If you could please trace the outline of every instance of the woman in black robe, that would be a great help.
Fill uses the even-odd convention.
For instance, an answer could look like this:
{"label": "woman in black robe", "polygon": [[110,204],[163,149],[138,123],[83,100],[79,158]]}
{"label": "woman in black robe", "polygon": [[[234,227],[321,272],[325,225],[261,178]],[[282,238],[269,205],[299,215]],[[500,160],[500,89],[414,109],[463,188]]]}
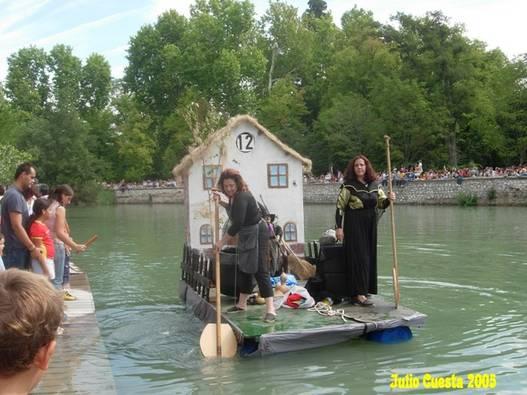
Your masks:
{"label": "woman in black robe", "polygon": [[221,174],[218,181],[218,189],[213,190],[214,195],[219,200],[221,205],[226,208],[231,224],[222,238],[215,247],[219,252],[225,244],[234,244],[237,235],[237,263],[240,269],[238,280],[240,292],[238,303],[227,312],[246,312],[248,298],[252,292],[253,283],[252,276],[256,279],[260,294],[266,301],[266,313],[264,317],[264,322],[275,322],[276,314],[273,302],[273,291],[270,279],[269,268],[269,235],[267,225],[262,218],[262,214],[254,197],[249,191],[245,182],[238,171],[234,169],[225,169]]}
{"label": "woman in black robe", "polygon": [[341,186],[337,202],[336,219],[336,235],[338,240],[343,240],[346,258],[348,290],[353,301],[362,305],[370,305],[373,303],[367,298],[367,294],[377,294],[377,209],[386,209],[395,198],[394,192],[388,198],[379,186],[377,176],[368,159],[363,155],[358,155],[349,162],[344,175],[344,182]]}

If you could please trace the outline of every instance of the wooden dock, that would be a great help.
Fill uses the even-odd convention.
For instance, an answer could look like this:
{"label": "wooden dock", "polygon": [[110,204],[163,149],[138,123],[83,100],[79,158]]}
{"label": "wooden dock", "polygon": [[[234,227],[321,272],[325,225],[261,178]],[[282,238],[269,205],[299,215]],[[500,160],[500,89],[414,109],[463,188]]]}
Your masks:
{"label": "wooden dock", "polygon": [[68,319],[63,323],[64,333],[57,337],[57,348],[49,369],[44,376],[42,381],[33,393],[38,394],[115,394],[116,390],[111,367],[97,323],[95,312],[95,307],[88,279],[85,273],[72,273],[71,278],[72,293],[79,299],[75,301],[65,302],[65,311]]}

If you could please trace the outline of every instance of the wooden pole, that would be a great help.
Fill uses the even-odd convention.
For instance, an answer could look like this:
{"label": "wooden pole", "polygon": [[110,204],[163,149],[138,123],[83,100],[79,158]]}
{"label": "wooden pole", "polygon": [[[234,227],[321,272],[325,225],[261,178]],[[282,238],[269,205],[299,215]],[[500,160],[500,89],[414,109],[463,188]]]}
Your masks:
{"label": "wooden pole", "polygon": [[[216,334],[217,356],[222,357],[221,340],[221,285],[220,278],[221,274],[220,269],[220,254],[219,250],[215,248],[215,267],[216,297]],[[214,212],[215,218],[214,225],[215,247],[219,241],[219,205],[217,199],[214,199]]]}
{"label": "wooden pole", "polygon": [[[398,276],[399,272],[397,256],[396,237],[395,223],[394,208],[394,202],[392,202],[390,211],[391,217],[392,248],[393,261],[392,270],[393,287],[394,291],[395,308],[397,309],[399,305],[400,299],[400,294],[399,281]],[[387,134],[384,137],[386,145],[386,150],[388,173],[388,184],[389,194],[393,193],[392,182],[391,160],[390,153],[390,138]]]}
{"label": "wooden pole", "polygon": [[[216,312],[216,323],[211,323],[207,324],[202,332],[200,339],[200,347],[202,352],[205,357],[225,357],[230,358],[235,356],[237,351],[237,340],[232,328],[228,323],[221,323],[222,319],[221,310],[221,271],[220,252],[215,249],[215,280]],[[214,247],[219,243],[219,212],[218,201],[215,199],[214,228],[214,234],[215,242]]]}
{"label": "wooden pole", "polygon": [[98,236],[95,234],[91,237],[85,242],[84,243],[85,246],[88,247],[96,240],[97,240]]}

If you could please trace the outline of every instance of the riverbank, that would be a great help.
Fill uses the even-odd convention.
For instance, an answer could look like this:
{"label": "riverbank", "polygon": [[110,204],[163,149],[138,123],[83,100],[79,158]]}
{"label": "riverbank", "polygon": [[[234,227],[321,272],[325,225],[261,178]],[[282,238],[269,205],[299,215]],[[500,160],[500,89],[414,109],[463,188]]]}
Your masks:
{"label": "riverbank", "polygon": [[[403,185],[394,187],[394,190],[397,194],[397,204],[420,205],[457,205],[469,198],[474,198],[478,205],[487,206],[527,206],[527,177],[499,177],[493,178],[481,177],[472,177],[459,180],[454,179],[415,181],[407,182]],[[334,204],[338,192],[339,184],[304,183],[304,203],[324,204],[329,203]],[[388,187],[384,187],[385,192]]]}
{"label": "riverbank", "polygon": [[[465,178],[460,181],[453,179],[417,181],[408,182],[404,185],[395,187],[398,204],[419,205],[459,205],[465,199],[475,199],[477,205],[490,206],[527,206],[527,177],[509,177],[484,178],[473,177]],[[116,204],[164,204],[183,203],[184,197],[184,191],[182,187],[174,188],[155,188],[133,189],[122,191],[114,191]],[[304,203],[323,204],[334,204],[338,191],[339,183],[307,183],[303,185],[304,191]]]}

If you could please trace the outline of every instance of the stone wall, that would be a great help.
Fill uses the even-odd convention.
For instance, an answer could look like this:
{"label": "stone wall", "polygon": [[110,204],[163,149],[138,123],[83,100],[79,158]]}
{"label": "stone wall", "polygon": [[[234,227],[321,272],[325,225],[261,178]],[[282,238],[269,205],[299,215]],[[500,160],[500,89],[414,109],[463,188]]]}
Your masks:
{"label": "stone wall", "polygon": [[118,190],[114,191],[117,204],[152,204],[175,203],[183,203],[184,199],[184,190],[180,186],[175,188],[159,188],[131,189],[123,191]]}
{"label": "stone wall", "polygon": [[[466,178],[460,183],[452,179],[442,180],[415,181],[406,183],[406,185],[394,187],[397,197],[398,204],[435,205],[458,205],[458,195],[462,193],[477,196],[479,205],[518,206],[527,206],[527,177],[518,177],[514,178]],[[182,187],[177,188],[131,189],[123,192],[115,190],[117,204],[146,204],[169,203],[184,203],[184,192]],[[304,185],[304,203],[335,204],[338,192],[339,184],[311,183]]]}
{"label": "stone wall", "polygon": [[[527,206],[527,177],[517,177],[513,178],[465,178],[459,184],[455,179],[419,181],[408,182],[403,186],[394,187],[397,197],[398,204],[410,204],[423,205],[427,204],[438,205],[457,205],[459,194],[475,195],[478,199],[478,205],[520,206]],[[339,184],[310,183],[304,185],[304,203],[335,204],[338,192]]]}

